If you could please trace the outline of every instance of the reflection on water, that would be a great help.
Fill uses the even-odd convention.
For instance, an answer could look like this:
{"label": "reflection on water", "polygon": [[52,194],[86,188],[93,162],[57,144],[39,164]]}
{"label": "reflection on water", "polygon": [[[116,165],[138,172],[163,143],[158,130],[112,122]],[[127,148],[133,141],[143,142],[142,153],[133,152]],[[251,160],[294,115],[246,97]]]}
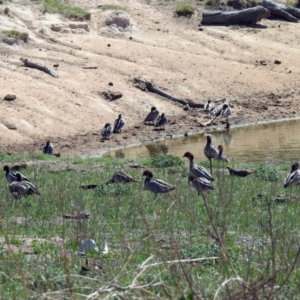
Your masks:
{"label": "reflection on water", "polygon": [[[289,163],[299,161],[300,153],[300,120],[294,120],[267,124],[244,127],[211,133],[213,140],[213,144],[216,146],[220,144],[224,145],[224,154],[229,158],[232,163],[247,162],[258,162]],[[197,160],[204,160],[205,158],[203,151],[206,141],[204,134],[185,137],[169,139],[160,142],[124,149],[110,152],[108,155],[119,157],[134,158],[142,158],[149,157],[156,153],[177,155],[182,157],[186,151],[192,152]]]}

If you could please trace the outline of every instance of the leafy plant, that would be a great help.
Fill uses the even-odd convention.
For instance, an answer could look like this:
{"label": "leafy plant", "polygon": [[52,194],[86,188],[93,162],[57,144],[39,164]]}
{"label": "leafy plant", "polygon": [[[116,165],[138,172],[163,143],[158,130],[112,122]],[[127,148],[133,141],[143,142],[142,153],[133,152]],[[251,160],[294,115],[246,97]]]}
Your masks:
{"label": "leafy plant", "polygon": [[278,181],[280,177],[278,171],[273,167],[267,164],[260,164],[254,171],[255,174],[258,179],[261,180],[267,181],[274,182]]}
{"label": "leafy plant", "polygon": [[183,162],[179,157],[171,155],[168,155],[156,154],[152,157],[151,161],[151,165],[154,167],[162,168],[167,167],[180,166],[184,163]]}
{"label": "leafy plant", "polygon": [[178,3],[175,9],[175,13],[179,16],[183,16],[190,17],[193,15],[195,9],[194,8],[191,4],[187,3]]}

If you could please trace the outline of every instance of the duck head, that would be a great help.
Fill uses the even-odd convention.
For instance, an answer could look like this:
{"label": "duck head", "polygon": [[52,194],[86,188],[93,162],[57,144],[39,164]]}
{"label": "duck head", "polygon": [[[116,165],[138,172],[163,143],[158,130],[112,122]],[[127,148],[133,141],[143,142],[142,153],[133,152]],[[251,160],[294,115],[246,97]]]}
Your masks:
{"label": "duck head", "polygon": [[291,170],[292,172],[297,170],[299,168],[299,164],[298,163],[294,163],[293,165],[292,163],[292,169]]}
{"label": "duck head", "polygon": [[20,173],[16,173],[17,181],[22,181],[21,174]]}
{"label": "duck head", "polygon": [[206,138],[208,144],[211,144],[212,143],[212,139],[210,135],[207,135]]}
{"label": "duck head", "polygon": [[152,112],[156,110],[156,107],[152,107],[151,109],[151,113]]}
{"label": "duck head", "polygon": [[4,170],[8,175],[9,171],[9,168],[6,164],[3,168],[3,172]]}
{"label": "duck head", "polygon": [[183,156],[183,157],[187,157],[189,160],[193,160],[194,158],[193,154],[189,152],[186,152]]}
{"label": "duck head", "polygon": [[120,120],[122,117],[122,115],[120,113],[118,117]]}
{"label": "duck head", "polygon": [[153,177],[153,173],[151,171],[147,170],[145,170],[142,175],[142,176],[146,176],[146,178],[152,178]]}

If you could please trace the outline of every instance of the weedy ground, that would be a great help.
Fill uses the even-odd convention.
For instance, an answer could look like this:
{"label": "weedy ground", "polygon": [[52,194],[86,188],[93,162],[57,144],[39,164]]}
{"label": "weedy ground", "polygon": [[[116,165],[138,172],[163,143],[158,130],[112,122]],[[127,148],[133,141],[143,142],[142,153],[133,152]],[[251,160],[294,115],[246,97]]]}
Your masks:
{"label": "weedy ground", "polygon": [[[249,165],[256,172],[245,178],[229,176],[223,164],[214,163],[213,171],[215,188],[211,193],[198,196],[196,191],[187,184],[188,162],[168,155],[145,160],[133,161],[110,158],[64,160],[45,156],[29,157],[33,163],[21,171],[40,189],[41,195],[14,200],[10,195],[4,175],[0,177],[1,203],[0,295],[2,299],[198,299],[276,299],[281,296],[291,300],[299,296],[299,220],[298,187],[283,189],[283,181],[289,166]],[[151,169],[155,176],[176,186],[176,190],[166,195],[160,195],[154,198],[154,194],[144,189],[142,174],[145,169]],[[123,170],[139,180],[136,184],[105,185],[115,171]],[[89,251],[83,256],[76,255],[82,238],[93,238],[100,251]],[[63,214],[75,214],[77,211],[91,214],[89,220],[72,220],[63,218]],[[14,165],[14,158],[2,155],[2,164]],[[99,184],[95,190],[81,190],[83,184]],[[101,250],[106,239],[109,253],[104,255]],[[208,166],[206,161],[202,165]]]}

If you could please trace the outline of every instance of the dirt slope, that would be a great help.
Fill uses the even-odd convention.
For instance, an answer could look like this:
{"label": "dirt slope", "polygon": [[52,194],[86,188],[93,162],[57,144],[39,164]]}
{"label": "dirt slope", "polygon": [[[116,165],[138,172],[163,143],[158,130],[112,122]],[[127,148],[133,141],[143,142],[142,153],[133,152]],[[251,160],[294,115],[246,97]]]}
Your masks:
{"label": "dirt slope", "polygon": [[[9,7],[10,15],[0,14],[0,30],[14,29],[30,34],[28,43],[19,42],[13,46],[0,41],[0,126],[1,136],[0,151],[13,153],[20,152],[39,152],[43,143],[50,137],[58,152],[64,155],[95,153],[111,147],[119,147],[138,142],[142,142],[190,131],[202,131],[195,119],[205,121],[207,116],[197,110],[184,111],[181,107],[162,97],[134,88],[133,77],[141,77],[151,81],[161,88],[179,97],[188,98],[203,104],[209,99],[227,97],[232,100],[233,112],[231,119],[232,125],[269,119],[278,119],[300,116],[298,99],[299,91],[299,51],[300,24],[279,21],[263,20],[256,28],[218,27],[198,27],[202,8],[190,19],[174,17],[174,2],[162,5],[158,2],[137,1],[133,0],[113,2],[126,8],[131,17],[131,27],[121,32],[117,28],[105,26],[105,18],[112,11],[104,11],[98,6],[107,2],[100,1],[70,1],[72,5],[77,5],[91,12],[91,20],[86,22],[88,29],[70,29],[69,24],[78,24],[59,15],[43,13],[41,6],[27,0],[3,3],[0,8]],[[153,105],[169,117],[169,124],[164,132],[154,132],[153,127],[145,126],[141,123]],[[113,136],[110,141],[100,143],[100,130],[106,122],[113,122],[120,112],[127,121],[123,134]],[[27,58],[51,66],[57,64],[58,79],[38,70],[24,67],[19,57]],[[107,90],[120,91],[124,94],[121,99],[111,102],[104,99],[99,93]],[[3,100],[5,94],[16,94],[17,100],[10,102]],[[274,60],[279,60],[282,64],[274,64]],[[85,69],[85,67],[97,67],[97,69]]]}

